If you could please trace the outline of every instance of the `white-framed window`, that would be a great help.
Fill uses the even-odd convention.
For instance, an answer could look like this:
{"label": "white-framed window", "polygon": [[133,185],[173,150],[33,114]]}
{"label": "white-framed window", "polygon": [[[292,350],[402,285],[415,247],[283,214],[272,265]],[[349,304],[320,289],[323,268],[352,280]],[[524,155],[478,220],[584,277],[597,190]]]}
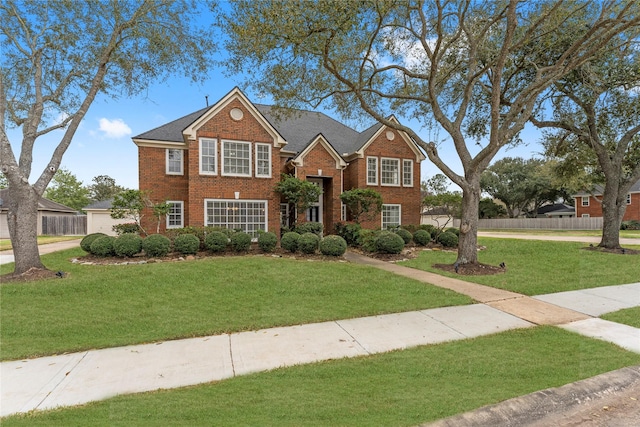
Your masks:
{"label": "white-framed window", "polygon": [[184,201],[167,201],[170,207],[169,211],[166,216],[166,229],[176,228],[180,228],[184,227]]}
{"label": "white-framed window", "polygon": [[240,229],[250,234],[253,240],[257,240],[259,230],[267,231],[268,215],[268,202],[265,200],[238,200],[216,199],[205,199],[205,225],[220,227],[231,229]]}
{"label": "white-framed window", "polygon": [[381,185],[394,186],[400,186],[400,159],[385,158],[381,158]]}
{"label": "white-framed window", "polygon": [[413,185],[413,161],[409,159],[403,159],[403,186],[408,187],[412,187]]}
{"label": "white-framed window", "polygon": [[217,174],[217,139],[200,138],[199,143],[200,165],[200,174],[213,175]]}
{"label": "white-framed window", "polygon": [[183,175],[183,150],[179,149],[166,149],[166,173],[172,175]]}
{"label": "white-framed window", "polygon": [[390,227],[401,225],[401,205],[397,204],[383,204],[381,213],[382,221],[382,229],[385,230]]}
{"label": "white-framed window", "polygon": [[590,218],[590,214],[582,214],[581,217],[584,218]]}
{"label": "white-framed window", "polygon": [[589,206],[589,201],[590,197],[588,196],[582,196],[581,199],[581,206],[585,207]]}
{"label": "white-framed window", "polygon": [[251,143],[247,142],[239,141],[222,140],[222,175],[235,176],[251,176]]}
{"label": "white-framed window", "polygon": [[626,197],[626,203],[627,205],[631,205],[631,193],[628,193]]}
{"label": "white-framed window", "polygon": [[270,178],[271,176],[271,144],[256,143],[255,146],[255,177]]}
{"label": "white-framed window", "polygon": [[378,185],[378,157],[367,157],[367,185]]}

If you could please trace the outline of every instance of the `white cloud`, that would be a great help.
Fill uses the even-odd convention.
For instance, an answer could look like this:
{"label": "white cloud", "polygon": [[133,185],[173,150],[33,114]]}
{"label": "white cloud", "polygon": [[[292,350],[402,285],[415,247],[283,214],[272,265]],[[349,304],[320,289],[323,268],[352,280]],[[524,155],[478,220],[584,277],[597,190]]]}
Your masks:
{"label": "white cloud", "polygon": [[103,132],[107,138],[119,138],[132,134],[131,128],[121,119],[110,120],[102,117],[99,121],[99,130]]}

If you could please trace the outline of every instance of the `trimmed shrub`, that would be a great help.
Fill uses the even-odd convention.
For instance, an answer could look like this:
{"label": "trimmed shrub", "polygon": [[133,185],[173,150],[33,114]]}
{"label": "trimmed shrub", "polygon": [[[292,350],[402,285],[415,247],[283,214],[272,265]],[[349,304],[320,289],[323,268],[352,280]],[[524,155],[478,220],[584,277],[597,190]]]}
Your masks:
{"label": "trimmed shrub", "polygon": [[321,236],[323,232],[323,224],[316,222],[308,222],[301,224],[295,228],[295,232],[301,235],[305,233],[313,233],[319,236]]}
{"label": "trimmed shrub", "polygon": [[80,245],[83,250],[88,253],[91,253],[91,248],[90,250],[91,245],[97,238],[102,237],[107,235],[103,233],[91,233],[93,234],[86,235],[81,241]]}
{"label": "trimmed shrub", "polygon": [[375,242],[376,251],[381,253],[398,254],[403,250],[404,246],[404,242],[402,238],[397,234],[393,232],[389,231],[382,231],[378,236]]}
{"label": "trimmed shrub", "polygon": [[204,245],[205,233],[205,228],[200,226],[186,226],[188,227],[169,229],[164,234],[171,240],[175,242],[177,237],[183,235],[188,234],[196,236],[199,240],[202,247]]}
{"label": "trimmed shrub", "polygon": [[427,230],[419,229],[413,234],[413,239],[415,243],[421,246],[426,246],[430,243],[431,239],[431,235]]}
{"label": "trimmed shrub", "polygon": [[169,238],[163,235],[159,234],[153,234],[146,237],[142,242],[142,248],[146,255],[150,257],[159,257],[164,256],[168,254],[170,250],[171,242]]}
{"label": "trimmed shrub", "polygon": [[139,235],[130,233],[126,233],[119,236],[114,239],[113,243],[113,247],[115,254],[121,257],[131,257],[141,252],[142,250],[142,239]]}
{"label": "trimmed shrub", "polygon": [[621,224],[620,230],[640,230],[640,221],[634,220],[629,220],[627,221],[623,221]]}
{"label": "trimmed shrub", "polygon": [[115,240],[114,236],[100,236],[92,242],[90,247],[91,253],[97,256],[104,257],[112,256],[115,254],[113,244]]}
{"label": "trimmed shrub", "polygon": [[412,235],[408,230],[401,228],[399,228],[393,231],[403,239],[405,245],[411,242],[413,236]]}
{"label": "trimmed shrub", "polygon": [[335,235],[330,235],[325,237],[320,241],[319,245],[319,249],[322,254],[328,256],[342,256],[346,251],[347,246],[347,242],[341,236]]}
{"label": "trimmed shrub", "polygon": [[293,253],[297,251],[298,247],[298,241],[301,235],[296,232],[287,232],[282,236],[281,241],[281,247],[286,250]]}
{"label": "trimmed shrub", "polygon": [[451,232],[447,231],[443,233],[441,233],[438,237],[438,242],[444,246],[445,247],[456,247],[458,244],[458,236]]}
{"label": "trimmed shrub", "polygon": [[317,251],[319,244],[320,239],[317,234],[310,232],[305,232],[307,233],[301,234],[297,242],[298,250],[305,254],[313,254]]}
{"label": "trimmed shrub", "polygon": [[360,245],[362,250],[366,252],[377,252],[376,242],[378,235],[382,232],[379,230],[362,229],[360,233]]}
{"label": "trimmed shrub", "polygon": [[230,242],[232,249],[237,252],[241,252],[248,251],[251,245],[251,236],[247,233],[243,231],[237,231],[231,235]]}
{"label": "trimmed shrub", "polygon": [[204,243],[206,249],[212,252],[217,253],[225,251],[229,242],[229,239],[226,234],[220,231],[212,231],[206,235]]}
{"label": "trimmed shrub", "polygon": [[360,233],[362,229],[361,225],[356,223],[345,224],[341,223],[336,223],[335,228],[336,234],[341,237],[345,240],[348,246],[360,246]]}
{"label": "trimmed shrub", "polygon": [[452,227],[447,229],[444,231],[449,232],[455,234],[458,238],[460,233],[460,232],[458,228]]}
{"label": "trimmed shrub", "polygon": [[173,243],[174,247],[174,250],[182,254],[196,254],[200,248],[200,239],[196,235],[192,234],[181,234],[176,237]]}
{"label": "trimmed shrub", "polygon": [[433,239],[434,241],[439,233],[439,229],[433,225],[431,224],[422,224],[419,228],[425,230],[430,233],[432,241]]}
{"label": "trimmed shrub", "polygon": [[258,238],[258,245],[263,252],[273,252],[277,245],[277,237],[275,233],[269,232],[262,232],[264,233],[259,233]]}

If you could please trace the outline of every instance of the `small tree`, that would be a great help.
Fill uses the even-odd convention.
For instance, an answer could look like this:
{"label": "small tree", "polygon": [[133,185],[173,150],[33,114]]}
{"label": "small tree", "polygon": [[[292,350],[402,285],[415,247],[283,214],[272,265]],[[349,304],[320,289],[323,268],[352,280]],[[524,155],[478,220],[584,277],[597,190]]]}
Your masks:
{"label": "small tree", "polygon": [[170,211],[172,205],[166,201],[155,204],[151,203],[153,215],[157,220],[157,226],[156,233],[160,233],[160,226],[162,219],[166,217]]}
{"label": "small tree", "polygon": [[115,219],[121,219],[125,218],[133,220],[138,226],[142,233],[146,234],[146,231],[142,227],[143,210],[148,206],[148,199],[145,193],[139,190],[126,190],[116,195],[112,204],[111,213],[111,217]]}
{"label": "small tree", "polygon": [[305,212],[313,203],[317,202],[323,191],[316,185],[308,181],[302,180],[291,175],[285,174],[281,174],[281,181],[276,184],[274,190],[281,195],[284,200],[288,203],[289,207],[288,216],[290,220],[288,225],[291,226],[297,222],[295,212]]}
{"label": "small tree", "polygon": [[357,188],[343,192],[340,196],[341,201],[345,204],[354,222],[359,224],[363,215],[363,219],[373,219],[381,211],[383,202],[381,194],[372,189],[365,189]]}
{"label": "small tree", "polygon": [[89,192],[83,185],[82,181],[78,180],[68,169],[60,168],[56,172],[52,179],[51,184],[44,192],[44,197],[56,202],[70,207],[77,210],[81,210],[90,203]]}
{"label": "small tree", "polygon": [[107,175],[100,175],[93,178],[92,180],[94,184],[88,186],[89,195],[93,201],[102,201],[109,200],[115,197],[115,195],[126,189],[120,185],[116,185],[116,180]]}

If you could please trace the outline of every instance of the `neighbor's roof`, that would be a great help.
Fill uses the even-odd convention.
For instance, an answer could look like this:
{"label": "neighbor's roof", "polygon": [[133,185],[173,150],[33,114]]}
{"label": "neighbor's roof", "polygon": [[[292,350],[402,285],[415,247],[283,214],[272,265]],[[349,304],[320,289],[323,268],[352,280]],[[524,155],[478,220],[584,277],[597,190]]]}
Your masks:
{"label": "neighbor's roof", "polygon": [[105,209],[109,209],[112,207],[113,199],[109,199],[109,200],[100,201],[96,201],[83,208],[83,210],[90,210]]}
{"label": "neighbor's roof", "polygon": [[[73,213],[77,213],[77,210],[59,203],[50,200],[43,197],[41,197],[38,204],[38,211],[62,212]],[[7,210],[7,202],[9,199],[9,189],[0,189],[0,199],[3,201],[0,205],[0,210]]]}
{"label": "neighbor's roof", "polygon": [[561,203],[554,204],[549,204],[541,207],[537,210],[537,214],[560,213],[575,213],[575,207],[571,206]]}
{"label": "neighbor's roof", "polygon": [[[343,156],[352,154],[363,146],[380,128],[382,124],[378,123],[361,132],[355,130],[320,112],[304,110],[290,110],[285,114],[284,110],[279,110],[273,106],[258,104],[253,104],[260,113],[283,137],[287,142],[286,150],[295,153],[299,153],[321,133],[339,155]],[[134,140],[139,139],[172,142],[184,142],[183,131],[207,112],[212,106],[194,112],[161,126],[133,137]]]}
{"label": "neighbor's roof", "polygon": [[[581,191],[573,195],[573,197],[587,196],[594,195],[602,195],[604,191],[604,187],[600,185],[596,185],[594,188],[593,192],[585,191]],[[629,191],[631,193],[636,193],[640,192],[640,180],[639,180],[634,184],[632,185]]]}

